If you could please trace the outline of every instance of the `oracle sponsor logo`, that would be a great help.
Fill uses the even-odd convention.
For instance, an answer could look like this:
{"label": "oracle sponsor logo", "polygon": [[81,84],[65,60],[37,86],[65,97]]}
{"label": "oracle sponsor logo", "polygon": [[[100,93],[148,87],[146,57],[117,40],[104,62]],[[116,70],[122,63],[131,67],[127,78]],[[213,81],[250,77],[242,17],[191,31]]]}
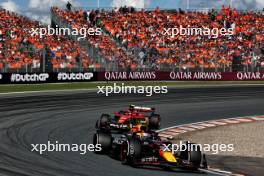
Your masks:
{"label": "oracle sponsor logo", "polygon": [[222,73],[218,72],[170,72],[170,79],[175,80],[221,80],[222,78]]}
{"label": "oracle sponsor logo", "polygon": [[263,80],[264,78],[264,73],[256,72],[238,72],[236,75],[237,79],[242,80]]}
{"label": "oracle sponsor logo", "polygon": [[49,77],[49,74],[45,73],[40,73],[42,74],[12,74],[11,77],[11,82],[46,82]]}
{"label": "oracle sponsor logo", "polygon": [[89,80],[91,80],[93,78],[94,74],[89,72],[85,73],[58,73],[57,79],[59,80],[57,81],[72,81],[70,80],[74,81]]}
{"label": "oracle sponsor logo", "polygon": [[105,72],[104,76],[106,80],[155,80],[157,79],[156,72]]}

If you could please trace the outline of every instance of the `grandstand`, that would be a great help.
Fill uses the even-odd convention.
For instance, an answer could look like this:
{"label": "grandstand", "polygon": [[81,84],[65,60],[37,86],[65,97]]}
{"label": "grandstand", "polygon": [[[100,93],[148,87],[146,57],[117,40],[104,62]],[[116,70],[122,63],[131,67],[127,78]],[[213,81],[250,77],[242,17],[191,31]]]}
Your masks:
{"label": "grandstand", "polygon": [[[259,71],[264,70],[264,58],[263,54],[264,46],[264,17],[263,13],[251,11],[243,12],[238,11],[229,7],[223,7],[218,11],[211,10],[207,12],[175,10],[162,10],[158,8],[151,10],[139,10],[132,8],[124,7],[106,10],[102,9],[88,10],[81,9],[69,10],[51,7],[51,15],[52,27],[56,26],[74,28],[102,28],[103,33],[99,36],[88,36],[84,39],[79,41],[75,36],[48,36],[41,38],[38,36],[31,36],[30,32],[31,28],[46,28],[46,26],[14,13],[1,9],[0,12],[0,68],[1,72],[30,72],[51,71],[55,72],[62,71],[83,71],[87,70],[98,71],[105,70],[120,71],[126,70],[133,71],[137,70],[186,71],[210,71],[233,72],[232,67],[233,59],[237,57],[241,59],[242,71]],[[233,27],[235,30],[235,35],[231,36],[221,36],[217,38],[213,38],[206,36],[181,36],[173,38],[162,35],[163,29],[167,27],[180,26],[178,25],[187,26],[200,27],[207,26],[211,28],[228,28]],[[47,69],[51,66],[51,70]]]}
{"label": "grandstand", "polygon": [[[81,62],[83,63],[82,67],[85,68],[89,67],[86,65],[89,61],[88,57],[85,51],[81,48],[79,43],[69,39],[65,36],[46,36],[42,38],[38,36],[32,36],[31,29],[34,28],[45,28],[45,26],[36,21],[33,21],[27,18],[11,12],[7,11],[3,9],[0,9],[0,68],[1,72],[38,72],[43,71],[48,61],[52,63],[53,71],[65,70],[72,71],[78,67],[78,70]],[[80,60],[82,57],[82,61]]]}

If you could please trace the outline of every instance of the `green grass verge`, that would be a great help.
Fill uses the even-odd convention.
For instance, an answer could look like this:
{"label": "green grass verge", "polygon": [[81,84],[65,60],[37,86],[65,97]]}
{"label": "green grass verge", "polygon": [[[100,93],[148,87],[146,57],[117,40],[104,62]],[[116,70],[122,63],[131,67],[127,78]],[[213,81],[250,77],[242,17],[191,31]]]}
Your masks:
{"label": "green grass verge", "polygon": [[[114,82],[89,82],[85,83],[74,83],[42,84],[18,84],[4,85],[0,85],[0,93],[16,92],[35,91],[39,91],[60,90],[64,90],[85,89],[96,89],[98,85],[99,86],[109,86],[114,84]],[[192,87],[214,86],[229,85],[252,84],[257,84],[264,85],[264,81],[223,81],[170,81],[163,81],[159,82],[147,81],[132,81],[130,82],[125,82],[124,81],[125,85],[144,86],[164,86],[183,87],[187,87],[185,88]],[[118,85],[121,85],[122,82],[117,82]]]}

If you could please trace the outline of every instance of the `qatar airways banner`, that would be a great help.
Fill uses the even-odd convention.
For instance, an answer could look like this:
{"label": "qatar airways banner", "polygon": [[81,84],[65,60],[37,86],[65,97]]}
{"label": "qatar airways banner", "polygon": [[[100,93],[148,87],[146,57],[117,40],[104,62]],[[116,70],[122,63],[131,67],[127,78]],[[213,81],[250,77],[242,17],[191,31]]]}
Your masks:
{"label": "qatar airways banner", "polygon": [[158,72],[152,71],[154,72],[99,72],[97,76],[99,82],[100,81],[114,81],[135,80],[147,80],[151,81],[165,80],[186,81],[190,80],[195,81],[242,81],[249,80],[247,81],[254,80],[263,80],[264,82],[264,72],[241,72],[233,73],[211,72]]}
{"label": "qatar airways banner", "polygon": [[78,72],[73,73],[69,72],[51,73],[0,73],[0,84],[14,84],[49,83],[72,82],[79,82],[102,81],[141,81],[139,80],[146,81],[174,81],[172,80],[179,81],[232,81],[264,81],[264,72],[242,72],[232,73],[210,72],[159,72],[152,71],[154,72]]}

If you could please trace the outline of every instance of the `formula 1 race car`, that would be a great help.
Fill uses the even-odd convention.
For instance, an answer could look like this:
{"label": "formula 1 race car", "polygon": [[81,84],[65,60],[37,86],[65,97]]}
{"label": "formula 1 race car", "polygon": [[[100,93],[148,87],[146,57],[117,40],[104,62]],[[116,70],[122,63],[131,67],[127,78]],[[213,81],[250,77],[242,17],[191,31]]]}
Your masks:
{"label": "formula 1 race car", "polygon": [[136,132],[137,131],[139,130],[137,129],[142,127],[140,126],[145,126],[148,130],[152,130],[159,129],[161,120],[160,115],[155,113],[155,108],[145,107],[141,107],[133,105],[130,105],[128,110],[116,112],[113,117],[111,115],[107,114],[102,114],[100,119],[96,121],[96,126],[95,124],[96,129],[106,131],[113,131],[123,133],[121,132],[126,132],[133,131],[134,128]]}
{"label": "formula 1 race car", "polygon": [[205,156],[200,150],[199,146],[193,147],[191,146],[196,146],[192,143],[186,142],[184,146],[189,146],[184,149],[176,151],[176,152],[171,148],[172,144],[170,141],[162,141],[157,135],[153,135],[147,134],[146,136],[140,137],[136,137],[129,138],[122,144],[120,152],[121,160],[123,164],[127,164],[133,166],[147,166],[160,167],[166,169],[175,169],[196,170],[200,168],[207,169],[207,164]]}
{"label": "formula 1 race car", "polygon": [[99,131],[94,135],[94,144],[100,144],[102,148],[102,152],[109,152],[110,156],[120,160],[124,164],[130,165],[134,167],[145,167],[143,166],[159,167],[168,170],[181,169],[193,171],[196,171],[200,168],[207,169],[207,164],[205,156],[201,151],[199,145],[190,145],[193,143],[186,142],[187,148],[176,151],[172,148],[172,144],[171,141],[161,139],[156,132],[151,131],[147,133],[143,131],[129,134],[116,136],[112,136],[109,134]]}

